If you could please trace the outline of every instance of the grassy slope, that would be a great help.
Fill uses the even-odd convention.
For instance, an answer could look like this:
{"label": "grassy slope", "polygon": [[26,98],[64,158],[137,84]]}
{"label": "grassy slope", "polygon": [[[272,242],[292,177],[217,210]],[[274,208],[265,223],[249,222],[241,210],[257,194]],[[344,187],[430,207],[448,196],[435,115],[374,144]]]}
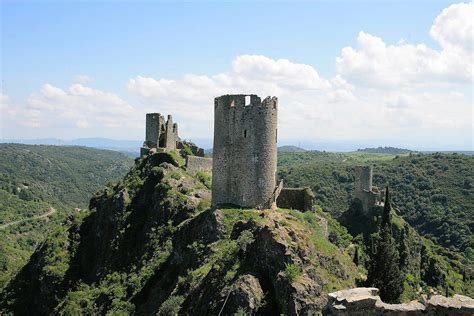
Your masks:
{"label": "grassy slope", "polygon": [[[10,144],[0,144],[0,225],[16,221],[22,222],[0,229],[0,287],[2,287],[14,272],[23,265],[34,249],[44,238],[47,233],[64,220],[74,207],[86,208],[91,195],[100,186],[109,180],[117,179],[127,172],[133,161],[120,153],[81,147],[49,146]],[[35,219],[31,218],[48,212],[53,207],[58,211],[47,218]]]}

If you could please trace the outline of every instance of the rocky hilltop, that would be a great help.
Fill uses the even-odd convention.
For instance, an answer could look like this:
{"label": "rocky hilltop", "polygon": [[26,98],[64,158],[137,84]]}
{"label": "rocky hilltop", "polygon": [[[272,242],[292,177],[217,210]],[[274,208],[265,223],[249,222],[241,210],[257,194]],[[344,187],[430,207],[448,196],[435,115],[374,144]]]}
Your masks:
{"label": "rocky hilltop", "polygon": [[[70,217],[66,225],[56,230],[35,252],[30,260],[4,290],[2,308],[4,313],[25,314],[86,314],[127,313],[172,315],[177,313],[192,315],[247,313],[252,314],[306,314],[324,310],[328,292],[354,287],[361,273],[349,254],[350,244],[347,233],[333,220],[318,212],[303,213],[281,209],[272,211],[228,208],[210,209],[210,177],[202,171],[193,176],[185,171],[181,157],[172,151],[153,154],[137,159],[134,166],[122,181],[99,190],[91,200],[89,213],[80,213]],[[335,243],[328,241],[328,234]]]}

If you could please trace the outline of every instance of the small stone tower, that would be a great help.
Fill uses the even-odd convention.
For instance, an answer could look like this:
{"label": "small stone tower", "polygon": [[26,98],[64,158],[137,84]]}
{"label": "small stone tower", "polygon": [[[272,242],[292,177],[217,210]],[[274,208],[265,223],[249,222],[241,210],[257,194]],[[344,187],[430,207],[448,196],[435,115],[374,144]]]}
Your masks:
{"label": "small stone tower", "polygon": [[267,97],[263,101],[256,95],[225,95],[214,99],[214,134],[213,157],[212,202],[213,206],[225,204],[231,204],[243,207],[264,209],[274,207],[280,186],[277,187],[277,178],[276,174],[277,162],[277,122],[278,102],[276,97]]}
{"label": "small stone tower", "polygon": [[146,132],[145,141],[144,145],[145,145],[149,148],[154,148],[158,147],[162,127],[164,124],[164,120],[163,116],[158,113],[146,113]]}
{"label": "small stone tower", "polygon": [[373,166],[356,166],[355,169],[355,173],[356,175],[355,180],[355,184],[356,192],[369,191],[372,189]]}
{"label": "small stone tower", "polygon": [[168,149],[176,149],[177,133],[177,124],[173,124],[172,116],[168,114],[166,124],[166,130],[164,138],[164,147]]}
{"label": "small stone tower", "polygon": [[146,125],[145,140],[142,148],[141,149],[141,155],[146,155],[151,149],[172,150],[177,148],[177,143],[179,140],[178,131],[178,127],[177,123],[173,123],[172,116],[168,114],[167,120],[159,113],[147,113],[146,116]]}
{"label": "small stone tower", "polygon": [[377,187],[372,186],[373,166],[355,166],[355,198],[361,200],[363,211],[366,215],[370,209],[377,205],[381,205],[381,196],[380,192]]}

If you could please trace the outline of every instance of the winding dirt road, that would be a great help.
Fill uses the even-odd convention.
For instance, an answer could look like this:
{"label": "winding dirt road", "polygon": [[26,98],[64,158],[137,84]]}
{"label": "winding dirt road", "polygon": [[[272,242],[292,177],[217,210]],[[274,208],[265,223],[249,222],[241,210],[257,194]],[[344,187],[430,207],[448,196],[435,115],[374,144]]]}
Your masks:
{"label": "winding dirt road", "polygon": [[0,230],[3,229],[4,229],[12,225],[15,225],[24,222],[32,220],[45,218],[55,213],[57,210],[52,207],[49,208],[51,209],[47,212],[43,214],[39,215],[26,219],[15,221],[8,223],[0,225]]}

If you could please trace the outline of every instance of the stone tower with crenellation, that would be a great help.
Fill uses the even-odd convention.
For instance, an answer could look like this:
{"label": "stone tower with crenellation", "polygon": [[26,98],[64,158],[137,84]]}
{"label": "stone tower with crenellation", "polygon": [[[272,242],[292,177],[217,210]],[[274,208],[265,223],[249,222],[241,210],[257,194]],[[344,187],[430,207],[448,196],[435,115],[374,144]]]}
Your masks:
{"label": "stone tower with crenellation", "polygon": [[214,99],[214,135],[213,158],[212,197],[213,206],[231,204],[243,207],[263,209],[274,207],[281,186],[277,186],[277,123],[278,101],[276,97],[267,97],[263,101],[256,95],[245,95],[225,95]]}

